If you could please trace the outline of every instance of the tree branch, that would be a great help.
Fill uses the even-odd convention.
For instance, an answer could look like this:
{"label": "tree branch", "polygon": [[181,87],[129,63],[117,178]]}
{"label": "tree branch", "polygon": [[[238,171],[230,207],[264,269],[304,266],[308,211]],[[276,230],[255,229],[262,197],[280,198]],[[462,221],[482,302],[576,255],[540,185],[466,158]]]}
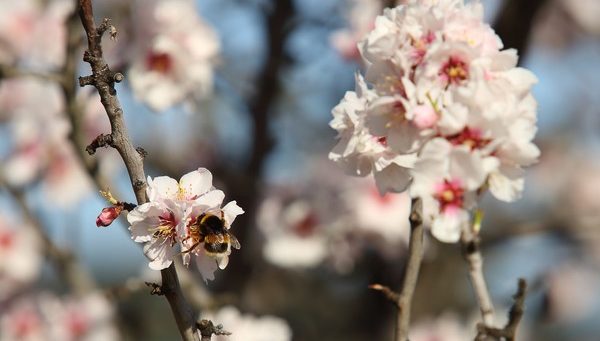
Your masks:
{"label": "tree branch", "polygon": [[475,341],[485,340],[487,336],[499,340],[503,339],[507,341],[516,341],[516,336],[517,328],[524,313],[524,305],[527,287],[527,282],[521,278],[518,281],[518,286],[517,293],[513,296],[514,302],[510,309],[508,322],[504,328],[493,328],[480,323],[477,325],[478,333]]}
{"label": "tree branch", "polygon": [[399,294],[393,291],[389,288],[378,284],[371,285],[370,288],[382,292],[388,300],[395,304],[398,310],[396,324],[395,341],[407,341],[410,327],[410,319],[412,300],[416,286],[423,255],[424,247],[423,241],[424,227],[422,222],[421,207],[420,199],[412,199],[410,221],[411,229],[408,253],[408,258],[405,270],[402,290]]}
{"label": "tree branch", "polygon": [[464,258],[467,262],[469,266],[469,277],[476,295],[482,318],[485,325],[492,328],[494,321],[494,310],[492,302],[483,273],[483,260],[480,249],[480,242],[479,237],[470,226],[468,228],[464,229],[461,238],[461,244]]}
{"label": "tree branch", "polygon": [[405,274],[401,293],[397,303],[399,309],[396,324],[396,341],[404,341],[408,340],[409,327],[412,301],[423,256],[423,240],[424,228],[421,214],[421,203],[419,199],[412,199],[412,209],[410,219],[411,232],[410,236],[408,254],[408,259],[405,270]]}
{"label": "tree branch", "polygon": [[270,121],[269,116],[274,100],[278,96],[280,88],[279,76],[285,60],[285,51],[284,47],[286,39],[290,30],[288,26],[294,14],[293,2],[290,0],[277,0],[272,2],[274,6],[271,13],[267,17],[267,45],[269,49],[264,66],[257,78],[258,82],[257,86],[258,92],[252,99],[249,104],[249,109],[253,119],[253,141],[250,160],[247,169],[250,174],[256,177],[260,175],[262,169],[263,159],[274,146],[273,136],[269,131],[269,125]]}
{"label": "tree branch", "polygon": [[536,15],[542,7],[546,4],[547,0],[530,0],[526,1],[518,0],[507,0],[498,16],[494,25],[494,29],[503,41],[505,48],[515,48],[520,54],[520,63],[528,51],[528,40],[534,24]]}
{"label": "tree branch", "polygon": [[[123,118],[123,111],[116,94],[114,83],[123,80],[123,75],[112,71],[104,60],[101,42],[103,34],[107,31],[114,35],[115,30],[108,19],[104,19],[100,26],[96,27],[94,21],[91,0],[79,0],[79,15],[87,36],[88,49],[84,53],[83,60],[91,65],[92,75],[80,78],[80,85],[92,85],[98,90],[103,105],[107,113],[111,126],[111,134],[112,146],[118,151],[124,162],[127,169],[138,204],[142,204],[147,202],[145,191],[146,187],[145,176],[143,166],[143,159],[131,142]],[[195,317],[193,311],[182,294],[174,264],[168,268],[161,271],[162,281],[161,290],[169,303],[180,333],[183,340],[199,340],[199,335]]]}

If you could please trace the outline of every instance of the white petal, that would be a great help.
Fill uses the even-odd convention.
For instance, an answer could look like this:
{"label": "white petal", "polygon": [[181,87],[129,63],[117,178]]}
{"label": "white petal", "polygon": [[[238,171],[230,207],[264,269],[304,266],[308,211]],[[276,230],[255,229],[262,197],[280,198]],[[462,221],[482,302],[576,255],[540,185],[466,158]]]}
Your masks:
{"label": "white petal", "polygon": [[223,191],[219,190],[213,190],[196,199],[194,203],[195,205],[199,205],[208,208],[212,208],[219,207],[223,201],[225,195]]}
{"label": "white petal", "polygon": [[222,209],[224,214],[224,218],[227,223],[227,226],[231,226],[231,225],[234,221],[236,217],[237,216],[244,213],[244,211],[241,207],[237,205],[236,201],[232,201],[225,205]]}
{"label": "white petal", "polygon": [[186,198],[197,197],[209,191],[212,187],[212,183],[213,177],[210,171],[205,168],[199,168],[198,170],[185,174],[181,179],[179,183],[181,187],[186,192]]}
{"label": "white petal", "polygon": [[218,268],[217,264],[214,258],[208,256],[203,252],[199,252],[195,260],[195,261],[200,273],[206,283],[209,280],[214,280],[214,273]]}
{"label": "white petal", "polygon": [[179,191],[179,187],[178,182],[174,179],[167,176],[160,176],[152,179],[148,176],[148,190],[147,192],[149,201],[156,201],[162,198],[176,199]]}
{"label": "white petal", "polygon": [[450,213],[448,212],[440,214],[433,222],[431,228],[431,232],[434,237],[442,242],[451,243],[458,242],[460,238],[462,225],[468,220],[468,214],[463,210],[459,210]]}
{"label": "white petal", "polygon": [[158,239],[144,246],[144,252],[151,261],[149,264],[149,267],[154,270],[161,270],[169,267],[172,263],[173,256],[177,253],[170,243],[164,239]]}
{"label": "white petal", "polygon": [[450,174],[453,179],[460,179],[464,185],[465,189],[474,190],[481,187],[487,176],[487,174],[484,169],[484,163],[478,151],[471,151],[466,147],[454,147],[450,155]]}
{"label": "white petal", "polygon": [[501,166],[499,170],[490,174],[489,180],[488,180],[490,191],[497,199],[507,202],[511,202],[519,199],[523,190],[524,186],[523,172],[522,169],[515,167]]}
{"label": "white petal", "polygon": [[410,182],[410,176],[409,169],[399,166],[395,164],[391,164],[380,172],[375,171],[374,174],[376,184],[379,191],[382,195],[388,192],[400,192],[405,191]]}

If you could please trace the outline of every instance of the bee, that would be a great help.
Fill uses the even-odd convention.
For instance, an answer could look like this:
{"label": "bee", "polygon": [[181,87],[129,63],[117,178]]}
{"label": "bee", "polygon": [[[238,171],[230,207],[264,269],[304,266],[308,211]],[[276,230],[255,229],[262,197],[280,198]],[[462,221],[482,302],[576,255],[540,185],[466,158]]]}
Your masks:
{"label": "bee", "polygon": [[240,249],[241,245],[235,236],[229,232],[225,225],[224,214],[222,211],[219,216],[209,213],[204,213],[198,216],[195,222],[190,228],[190,237],[196,242],[185,252],[189,252],[195,249],[200,243],[204,242],[204,249],[207,254],[213,256],[218,255],[227,254],[231,247],[236,249]]}

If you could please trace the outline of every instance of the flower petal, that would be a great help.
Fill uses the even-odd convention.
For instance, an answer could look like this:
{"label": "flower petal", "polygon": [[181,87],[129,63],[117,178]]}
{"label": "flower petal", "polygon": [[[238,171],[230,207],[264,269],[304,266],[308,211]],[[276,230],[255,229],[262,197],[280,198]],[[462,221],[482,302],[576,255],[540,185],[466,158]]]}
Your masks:
{"label": "flower petal", "polygon": [[226,205],[222,208],[223,214],[228,227],[233,223],[236,217],[237,216],[244,213],[243,209],[237,205],[236,201],[231,201]]}
{"label": "flower petal", "polygon": [[209,191],[212,187],[212,183],[213,177],[210,171],[205,168],[199,168],[199,169],[188,173],[183,176],[180,181],[179,184],[185,193],[186,199],[194,199],[204,194]]}
{"label": "flower petal", "polygon": [[149,201],[153,202],[162,199],[160,198],[176,199],[179,191],[179,187],[178,182],[174,179],[167,176],[160,176],[152,179],[148,176],[148,186],[147,193]]}

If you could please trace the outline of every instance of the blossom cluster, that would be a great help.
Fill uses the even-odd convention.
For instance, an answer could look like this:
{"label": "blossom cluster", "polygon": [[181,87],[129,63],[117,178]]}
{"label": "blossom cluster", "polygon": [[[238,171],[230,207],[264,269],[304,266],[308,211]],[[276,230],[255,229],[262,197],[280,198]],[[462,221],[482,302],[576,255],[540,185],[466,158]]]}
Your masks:
{"label": "blossom cluster", "polygon": [[[144,253],[150,259],[149,268],[159,270],[169,267],[176,256],[181,255],[184,264],[188,265],[193,257],[204,279],[213,281],[216,268],[224,269],[227,265],[232,246],[240,248],[234,236],[228,232],[237,215],[242,214],[243,210],[233,200],[221,208],[225,196],[224,192],[212,187],[212,174],[204,167],[184,175],[179,181],[166,176],[152,178],[148,177],[147,195],[149,202],[138,206],[127,215],[132,238],[136,242],[145,243]],[[222,222],[222,226],[205,226],[202,218],[209,215],[214,216]]]}
{"label": "blossom cluster", "polygon": [[330,267],[341,274],[353,270],[356,260],[368,250],[378,252],[382,257],[395,259],[406,250],[409,227],[408,217],[410,210],[410,199],[406,193],[387,193],[381,197],[371,179],[357,178],[339,178],[339,172],[332,164],[312,161],[305,178],[295,184],[286,183],[282,184],[269,183],[265,192],[265,198],[258,207],[256,225],[264,237],[263,256],[268,262],[280,267],[297,269],[324,266]]}
{"label": "blossom cluster", "polygon": [[4,307],[0,320],[0,340],[59,340],[63,341],[78,340],[120,340],[119,334],[114,321],[114,309],[106,298],[100,292],[93,292],[77,297],[65,297],[61,298],[45,292],[37,294],[20,297]]}
{"label": "blossom cluster", "polygon": [[220,46],[216,32],[199,16],[192,0],[153,0],[151,1],[138,1],[134,10],[136,23],[133,43],[131,64],[128,73],[134,95],[156,111],[161,111],[192,98],[203,98],[212,91],[213,72]]}
{"label": "blossom cluster", "polygon": [[487,187],[496,198],[505,201],[517,200],[523,189],[523,167],[535,163],[540,151],[532,142],[536,129],[536,102],[529,91],[537,79],[531,72],[517,66],[517,52],[512,49],[502,50],[502,41],[483,20],[483,7],[477,0],[464,4],[463,0],[415,0],[386,11],[375,20],[375,27],[358,46],[366,66],[365,75],[356,74],[356,90],[348,92],[335,108],[330,126],[338,131],[339,141],[330,154],[330,158],[340,164],[351,174],[361,176],[373,174],[380,192],[408,190],[412,198],[422,198],[424,219],[436,238],[446,242],[456,242],[479,193]]}
{"label": "blossom cluster", "polygon": [[8,299],[19,293],[23,289],[28,288],[40,273],[42,264],[42,251],[41,244],[30,225],[25,223],[15,224],[10,218],[0,215],[0,302]]}

